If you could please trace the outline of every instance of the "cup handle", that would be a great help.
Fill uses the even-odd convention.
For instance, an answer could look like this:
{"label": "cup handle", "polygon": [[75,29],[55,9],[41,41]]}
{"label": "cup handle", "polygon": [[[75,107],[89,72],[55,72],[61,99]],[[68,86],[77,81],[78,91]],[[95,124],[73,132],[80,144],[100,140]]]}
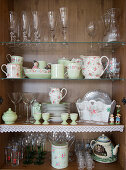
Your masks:
{"label": "cup handle", "polygon": [[102,59],[105,58],[107,59],[107,64],[105,68],[101,74],[100,77],[101,77],[108,67],[109,65],[109,60],[107,56],[102,56],[100,59],[100,63],[102,66]]}
{"label": "cup handle", "polygon": [[94,148],[94,144],[97,142],[94,140],[93,139],[90,143],[91,148],[93,149]]}
{"label": "cup handle", "polygon": [[62,94],[63,90],[65,90],[65,94],[64,95],[61,99],[61,100],[66,96],[67,92],[68,91],[64,88],[62,88],[61,91]]}
{"label": "cup handle", "polygon": [[6,57],[9,63],[10,62],[12,61],[7,57],[11,57],[11,56],[9,53]]}
{"label": "cup handle", "polygon": [[7,73],[3,68],[3,67],[7,67],[6,63],[5,65],[4,63],[1,67],[1,69],[6,75],[7,77]]}

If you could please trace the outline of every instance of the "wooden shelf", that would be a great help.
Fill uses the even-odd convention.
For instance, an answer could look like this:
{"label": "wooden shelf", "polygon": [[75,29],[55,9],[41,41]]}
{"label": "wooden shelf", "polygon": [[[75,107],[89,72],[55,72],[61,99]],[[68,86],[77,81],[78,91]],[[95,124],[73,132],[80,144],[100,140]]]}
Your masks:
{"label": "wooden shelf", "polygon": [[[49,162],[45,162],[44,164],[40,165],[33,165],[35,164],[27,165],[23,165],[21,162],[19,166],[15,167],[10,166],[6,166],[6,165],[1,168],[3,169],[14,169],[12,170],[17,169],[23,169],[21,170],[26,169],[30,169],[28,170],[32,169],[36,169],[51,170],[55,170],[57,169],[53,168]],[[95,168],[94,166],[93,170],[123,170],[119,164],[117,162],[109,164],[106,164],[95,162]],[[76,162],[77,161],[75,161],[68,164],[70,165],[66,168],[63,170],[78,170],[78,168]]]}
{"label": "wooden shelf", "polygon": [[125,125],[111,125],[105,124],[107,125],[88,124],[84,123],[79,123],[76,125],[62,125],[57,123],[53,124],[51,123],[48,125],[35,125],[31,124],[27,125],[21,124],[15,124],[11,125],[1,124],[0,127],[0,131],[1,133],[6,132],[115,132],[113,131],[123,132],[124,126]]}

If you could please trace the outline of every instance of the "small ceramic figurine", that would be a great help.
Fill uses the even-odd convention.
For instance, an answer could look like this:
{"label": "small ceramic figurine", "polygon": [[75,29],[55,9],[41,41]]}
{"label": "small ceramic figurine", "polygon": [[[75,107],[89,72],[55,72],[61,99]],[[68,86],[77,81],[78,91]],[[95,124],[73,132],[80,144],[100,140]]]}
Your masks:
{"label": "small ceramic figurine", "polygon": [[34,59],[34,64],[32,68],[33,69],[38,69],[38,67],[39,63],[35,60]]}
{"label": "small ceramic figurine", "polygon": [[120,112],[120,108],[121,106],[120,105],[116,105],[117,109],[116,122],[114,123],[119,124],[120,124],[120,115],[121,117]]}
{"label": "small ceramic figurine", "polygon": [[46,69],[51,69],[51,64],[47,64],[45,68]]}
{"label": "small ceramic figurine", "polygon": [[112,113],[110,116],[110,120],[109,124],[113,125],[114,123],[114,115]]}

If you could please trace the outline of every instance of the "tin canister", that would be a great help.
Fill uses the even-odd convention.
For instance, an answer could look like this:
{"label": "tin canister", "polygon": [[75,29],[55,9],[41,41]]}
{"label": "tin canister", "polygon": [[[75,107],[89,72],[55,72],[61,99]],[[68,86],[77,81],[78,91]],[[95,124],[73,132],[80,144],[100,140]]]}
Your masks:
{"label": "tin canister", "polygon": [[58,144],[60,143],[56,144],[58,143],[53,143],[51,149],[51,163],[52,167],[56,168],[57,169],[62,169],[67,167],[68,165],[68,143],[62,143]]}

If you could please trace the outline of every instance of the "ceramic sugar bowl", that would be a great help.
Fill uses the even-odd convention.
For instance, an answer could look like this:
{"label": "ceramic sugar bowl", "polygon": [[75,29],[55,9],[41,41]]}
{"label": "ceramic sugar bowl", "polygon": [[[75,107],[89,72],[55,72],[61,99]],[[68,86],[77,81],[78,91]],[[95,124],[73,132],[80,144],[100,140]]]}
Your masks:
{"label": "ceramic sugar bowl", "polygon": [[98,162],[105,163],[111,163],[116,161],[117,159],[117,155],[119,144],[114,147],[109,138],[103,134],[101,135],[103,136],[98,137],[98,139],[96,141],[94,140],[91,141],[90,145],[93,150],[93,159]]}
{"label": "ceramic sugar bowl", "polygon": [[2,119],[5,123],[6,124],[13,124],[17,119],[17,114],[10,109],[12,108],[9,108],[8,111],[3,114]]}

